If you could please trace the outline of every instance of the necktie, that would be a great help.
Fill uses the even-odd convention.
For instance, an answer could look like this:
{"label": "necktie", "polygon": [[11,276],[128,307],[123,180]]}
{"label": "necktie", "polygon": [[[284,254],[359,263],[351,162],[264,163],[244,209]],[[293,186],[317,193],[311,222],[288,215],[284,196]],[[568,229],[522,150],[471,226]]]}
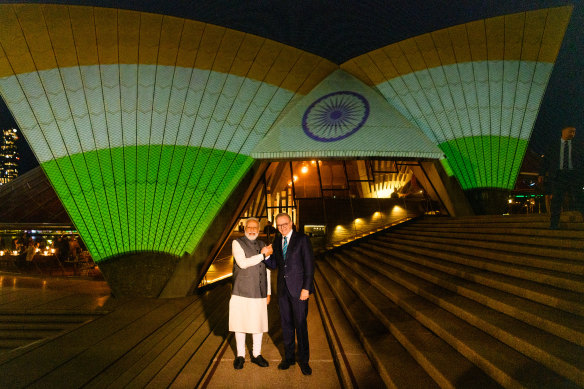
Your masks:
{"label": "necktie", "polygon": [[286,256],[288,245],[287,237],[284,237],[284,241],[282,249],[283,253],[283,257],[285,261],[286,257]]}
{"label": "necktie", "polygon": [[563,164],[562,169],[564,170],[568,170],[569,168],[569,143],[568,141],[564,141],[563,160]]}

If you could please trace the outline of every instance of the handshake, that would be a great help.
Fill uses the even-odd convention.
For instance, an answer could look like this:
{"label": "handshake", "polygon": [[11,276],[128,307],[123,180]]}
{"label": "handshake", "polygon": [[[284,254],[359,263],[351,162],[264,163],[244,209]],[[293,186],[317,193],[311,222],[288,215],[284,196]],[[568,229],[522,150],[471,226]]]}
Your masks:
{"label": "handshake", "polygon": [[273,251],[272,245],[271,244],[262,248],[260,253],[267,257],[271,255],[272,255]]}

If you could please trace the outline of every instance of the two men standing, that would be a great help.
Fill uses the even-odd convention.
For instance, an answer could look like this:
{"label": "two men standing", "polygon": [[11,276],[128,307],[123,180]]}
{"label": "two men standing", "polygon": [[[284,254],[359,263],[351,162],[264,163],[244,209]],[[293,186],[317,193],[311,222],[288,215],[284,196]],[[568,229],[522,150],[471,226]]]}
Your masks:
{"label": "two men standing", "polygon": [[[245,230],[246,236],[233,241],[234,271],[234,285],[230,305],[230,315],[229,330],[235,332],[238,354],[233,366],[237,369],[243,368],[245,333],[253,333],[254,341],[252,362],[264,367],[269,363],[260,355],[261,343],[261,334],[257,335],[255,331],[267,332],[268,328],[267,323],[267,306],[271,292],[269,282],[270,275],[265,266],[273,269],[278,268],[278,296],[285,354],[284,358],[278,366],[279,370],[285,370],[296,363],[295,350],[295,337],[298,344],[298,362],[303,375],[309,375],[313,372],[309,364],[309,347],[307,321],[309,294],[314,291],[313,281],[314,275],[314,258],[311,244],[307,236],[293,230],[292,221],[288,214],[282,213],[276,216],[276,225],[280,234],[275,237],[273,245],[267,246],[263,242],[255,240],[260,223],[253,219],[248,219]],[[258,275],[258,277],[246,277],[242,270]],[[255,307],[256,303],[250,300],[262,301],[263,305]],[[261,286],[267,283],[265,293]],[[256,338],[259,338],[259,344],[256,348]],[[247,323],[253,323],[249,328]],[[237,334],[243,332],[243,337]],[[247,310],[248,314],[242,314]],[[248,308],[253,306],[254,310]],[[246,323],[242,325],[239,321]]]}

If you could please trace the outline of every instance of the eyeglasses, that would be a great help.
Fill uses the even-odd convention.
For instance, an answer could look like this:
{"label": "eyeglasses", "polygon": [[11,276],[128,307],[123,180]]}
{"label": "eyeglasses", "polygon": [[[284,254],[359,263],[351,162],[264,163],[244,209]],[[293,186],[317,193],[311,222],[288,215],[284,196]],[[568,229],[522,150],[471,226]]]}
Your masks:
{"label": "eyeglasses", "polygon": [[287,223],[279,224],[277,224],[277,228],[278,228],[289,225],[290,224],[288,221]]}

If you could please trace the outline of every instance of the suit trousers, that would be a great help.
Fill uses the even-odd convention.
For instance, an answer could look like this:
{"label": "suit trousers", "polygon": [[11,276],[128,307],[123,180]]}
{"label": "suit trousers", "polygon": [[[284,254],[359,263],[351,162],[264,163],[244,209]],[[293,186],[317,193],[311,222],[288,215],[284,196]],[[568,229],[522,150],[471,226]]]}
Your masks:
{"label": "suit trousers", "polygon": [[279,287],[279,305],[285,353],[285,359],[289,361],[295,361],[295,335],[296,335],[298,346],[298,361],[309,363],[309,346],[307,325],[308,303],[308,299],[303,301],[299,299],[299,296],[292,296],[285,285],[280,289]]}
{"label": "suit trousers", "polygon": [[570,171],[558,171],[552,185],[552,196],[550,214],[551,212],[550,223],[550,227],[558,227],[560,219],[560,216],[565,195],[569,193],[572,197],[573,207],[584,215],[584,192],[582,187],[584,184],[575,169]]}

